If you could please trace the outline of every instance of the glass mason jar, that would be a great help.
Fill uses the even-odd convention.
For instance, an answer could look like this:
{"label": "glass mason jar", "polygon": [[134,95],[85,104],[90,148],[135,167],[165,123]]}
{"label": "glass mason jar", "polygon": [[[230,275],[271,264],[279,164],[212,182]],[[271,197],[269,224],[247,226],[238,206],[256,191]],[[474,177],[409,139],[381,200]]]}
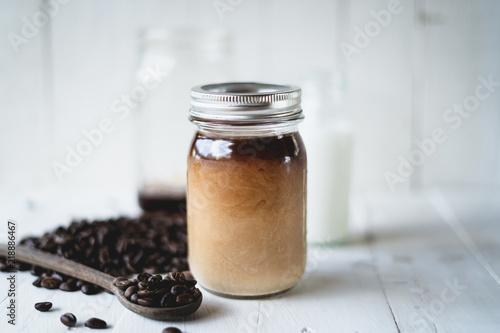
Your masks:
{"label": "glass mason jar", "polygon": [[182,29],[178,30],[153,30],[141,31],[140,60],[137,68],[136,77],[137,82],[143,82],[145,78],[154,75],[158,84],[147,90],[147,95],[134,102],[140,102],[134,114],[136,118],[134,122],[136,131],[139,197],[139,204],[146,211],[161,209],[176,210],[185,205],[186,191],[186,167],[185,153],[189,146],[192,136],[190,125],[185,119],[185,114],[180,112],[189,102],[189,92],[191,87],[200,82],[212,82],[216,80],[226,80],[232,75],[231,56],[231,38],[227,32],[219,30]]}
{"label": "glass mason jar", "polygon": [[204,288],[216,294],[233,297],[256,297],[278,293],[286,290],[298,283],[305,269],[306,257],[306,151],[297,127],[304,117],[300,105],[301,91],[298,87],[281,85],[254,83],[224,83],[194,87],[191,92],[190,120],[198,126],[188,157],[187,214],[188,228],[188,251],[191,272]]}

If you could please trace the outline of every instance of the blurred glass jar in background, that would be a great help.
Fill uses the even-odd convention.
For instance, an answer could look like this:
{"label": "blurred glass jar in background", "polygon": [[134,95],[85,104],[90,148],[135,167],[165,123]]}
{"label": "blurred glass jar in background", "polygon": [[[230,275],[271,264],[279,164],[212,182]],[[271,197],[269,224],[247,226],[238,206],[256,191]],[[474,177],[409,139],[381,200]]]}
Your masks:
{"label": "blurred glass jar in background", "polygon": [[308,178],[307,237],[308,243],[317,244],[336,244],[345,242],[348,234],[349,204],[349,199],[351,179],[353,141],[353,129],[351,117],[347,109],[345,98],[346,94],[345,76],[340,72],[327,71],[308,72],[303,77],[301,82],[303,94],[302,103],[306,116],[303,126],[303,137],[308,149]]}
{"label": "blurred glass jar in background", "polygon": [[231,39],[227,32],[219,30],[187,30],[145,30],[141,32],[140,51],[140,59],[136,73],[136,80],[139,85],[149,76],[153,76],[159,85],[146,87],[147,95],[141,102],[137,109],[135,123],[136,128],[137,156],[139,176],[139,205],[146,211],[162,209],[169,210],[179,210],[179,206],[185,204],[186,188],[186,172],[187,168],[185,153],[189,147],[192,136],[192,129],[186,115],[186,106],[189,105],[191,87],[208,82],[227,81],[232,73],[231,48]]}

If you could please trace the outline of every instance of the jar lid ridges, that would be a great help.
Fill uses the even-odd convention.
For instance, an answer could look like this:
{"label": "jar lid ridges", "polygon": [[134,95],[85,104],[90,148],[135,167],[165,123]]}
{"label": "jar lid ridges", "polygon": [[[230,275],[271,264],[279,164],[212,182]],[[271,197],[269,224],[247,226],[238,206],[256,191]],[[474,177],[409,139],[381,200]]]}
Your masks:
{"label": "jar lid ridges", "polygon": [[208,122],[213,121],[224,122],[253,123],[262,123],[292,121],[301,121],[303,118],[302,110],[300,105],[301,99],[301,91],[299,87],[287,85],[283,85],[249,82],[231,82],[198,86],[191,89],[191,102],[190,119],[195,122]]}

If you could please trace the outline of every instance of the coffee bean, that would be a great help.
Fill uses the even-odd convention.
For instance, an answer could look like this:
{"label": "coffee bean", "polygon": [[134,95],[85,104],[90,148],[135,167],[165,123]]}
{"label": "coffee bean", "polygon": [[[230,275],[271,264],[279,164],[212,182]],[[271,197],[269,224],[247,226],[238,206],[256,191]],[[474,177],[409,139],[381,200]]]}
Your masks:
{"label": "coffee bean", "polygon": [[148,286],[147,282],[142,281],[138,283],[138,285],[139,289],[143,290],[147,289]]}
{"label": "coffee bean", "polygon": [[61,282],[61,281],[55,278],[49,277],[45,277],[41,282],[41,287],[48,289],[57,289],[59,286]]}
{"label": "coffee bean", "polygon": [[137,292],[138,296],[141,298],[147,298],[152,297],[155,293],[154,291],[146,290],[141,290]]}
{"label": "coffee bean", "polygon": [[179,305],[183,305],[187,304],[192,303],[194,299],[192,295],[188,294],[182,294],[178,296],[177,295],[176,301]]}
{"label": "coffee bean", "polygon": [[188,279],[190,280],[185,280],[185,284],[189,287],[194,286],[197,284],[197,281],[193,279]]}
{"label": "coffee bean", "polygon": [[43,312],[49,311],[52,307],[52,303],[50,302],[38,302],[40,303],[36,303],[34,306],[36,310]]}
{"label": "coffee bean", "polygon": [[138,304],[144,306],[152,306],[153,304],[153,299],[151,298],[139,298],[137,301]]}
{"label": "coffee bean", "polygon": [[153,292],[157,295],[163,295],[167,293],[170,293],[170,288],[164,288],[156,290]]}
{"label": "coffee bean", "polygon": [[174,284],[176,282],[168,280],[167,280],[163,280],[159,282],[158,282],[155,287],[155,290],[163,289],[167,288],[166,289],[170,290]]}
{"label": "coffee bean", "polygon": [[68,282],[63,282],[59,285],[59,289],[63,291],[74,291],[78,290],[78,289],[74,283]]}
{"label": "coffee bean", "polygon": [[123,280],[116,283],[116,285],[119,289],[124,290],[125,290],[132,285],[133,285],[132,281],[128,280]]}
{"label": "coffee bean", "polygon": [[130,301],[134,303],[138,303],[139,296],[137,295],[139,294],[134,294],[130,297]]}
{"label": "coffee bean", "polygon": [[181,285],[176,285],[171,288],[171,294],[175,295],[176,296],[183,294],[187,291],[187,288],[185,286]]}
{"label": "coffee bean", "polygon": [[61,315],[60,320],[65,326],[70,327],[74,327],[76,324],[77,319],[76,318],[72,313],[68,313]]}
{"label": "coffee bean", "polygon": [[193,298],[196,299],[201,296],[201,291],[197,288],[196,287],[193,291]]}
{"label": "coffee bean", "polygon": [[32,275],[39,276],[44,273],[45,269],[38,266],[32,266],[32,267],[31,271],[30,271]]}
{"label": "coffee bean", "polygon": [[124,293],[124,295],[127,299],[131,299],[129,298],[134,294],[138,292],[138,287],[134,286],[129,286],[131,287],[128,287]]}
{"label": "coffee bean", "polygon": [[97,294],[101,289],[101,288],[93,284],[83,284],[81,288],[81,290],[84,294],[91,295]]}
{"label": "coffee bean", "polygon": [[143,272],[143,273],[138,274],[137,279],[140,282],[147,282],[148,280],[151,276],[151,274]]}
{"label": "coffee bean", "polygon": [[43,279],[42,277],[38,277],[32,284],[37,287],[41,287],[41,282]]}
{"label": "coffee bean", "polygon": [[121,281],[129,280],[125,277],[121,276],[120,277],[116,277],[113,281],[113,285],[118,286]]}
{"label": "coffee bean", "polygon": [[93,318],[95,317],[89,319],[85,322],[85,326],[94,329],[103,329],[107,327],[107,323],[103,320],[96,318]]}
{"label": "coffee bean", "polygon": [[176,300],[176,296],[173,295],[169,293],[167,293],[161,298],[160,305],[162,307],[173,307],[177,305]]}
{"label": "coffee bean", "polygon": [[162,280],[162,279],[161,275],[154,275],[150,277],[147,281],[149,284],[156,283],[157,283]]}
{"label": "coffee bean", "polygon": [[60,274],[56,272],[54,272],[51,276],[51,277],[59,280],[60,281],[64,281],[64,277]]}
{"label": "coffee bean", "polygon": [[168,327],[164,329],[163,328],[162,333],[181,333],[183,332],[179,329],[175,327]]}

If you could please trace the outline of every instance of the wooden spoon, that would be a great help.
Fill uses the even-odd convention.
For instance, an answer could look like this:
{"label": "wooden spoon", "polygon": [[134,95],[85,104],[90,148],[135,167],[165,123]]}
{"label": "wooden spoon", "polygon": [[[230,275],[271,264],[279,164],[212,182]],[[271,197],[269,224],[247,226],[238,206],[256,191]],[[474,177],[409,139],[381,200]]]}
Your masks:
{"label": "wooden spoon", "polygon": [[[202,295],[194,302],[186,305],[170,308],[142,306],[131,302],[124,296],[124,292],[113,284],[115,277],[81,264],[34,248],[21,245],[16,245],[15,250],[15,259],[24,262],[54,270],[97,285],[109,290],[113,292],[123,306],[132,311],[142,316],[157,320],[175,320],[193,313],[200,307],[202,300]],[[6,244],[0,244],[0,255],[7,257],[8,251]]]}

